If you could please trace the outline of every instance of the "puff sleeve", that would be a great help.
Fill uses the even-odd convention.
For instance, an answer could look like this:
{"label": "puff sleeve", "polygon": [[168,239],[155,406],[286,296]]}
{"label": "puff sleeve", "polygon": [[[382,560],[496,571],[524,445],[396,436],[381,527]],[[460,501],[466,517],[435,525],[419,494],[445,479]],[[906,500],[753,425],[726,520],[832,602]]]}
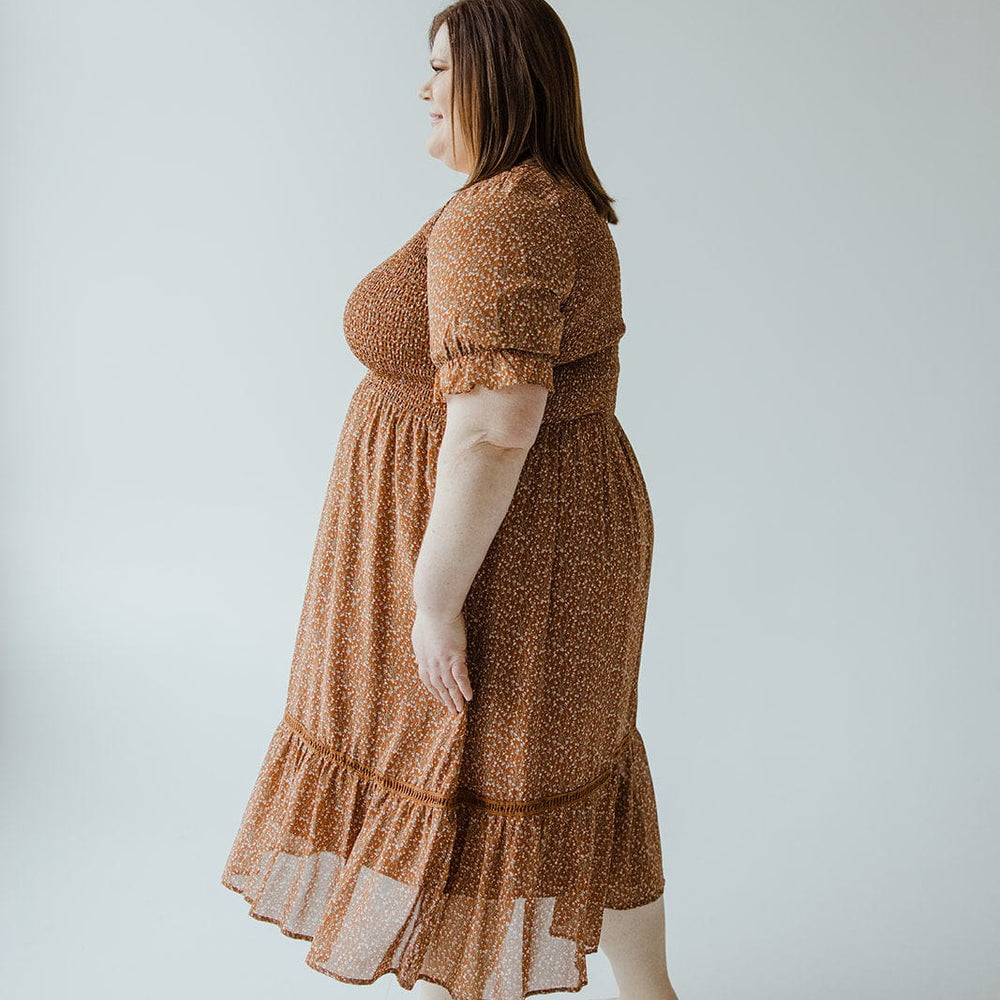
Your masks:
{"label": "puff sleeve", "polygon": [[448,206],[429,233],[427,248],[427,287],[430,357],[435,366],[434,400],[444,402],[444,393],[465,393],[478,384],[491,388],[532,382],[553,390],[553,364],[559,352],[564,320],[561,306],[573,287],[577,259],[570,226],[558,203],[536,192],[515,188],[499,191],[486,182],[483,190],[469,189],[470,198]]}

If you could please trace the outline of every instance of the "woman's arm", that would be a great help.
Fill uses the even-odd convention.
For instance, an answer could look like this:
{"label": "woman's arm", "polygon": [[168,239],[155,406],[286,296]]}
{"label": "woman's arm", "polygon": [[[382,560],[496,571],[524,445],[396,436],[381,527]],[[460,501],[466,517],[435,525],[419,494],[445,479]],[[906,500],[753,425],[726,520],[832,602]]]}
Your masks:
{"label": "woman's arm", "polygon": [[539,190],[533,175],[511,185],[499,174],[471,188],[442,212],[427,236],[428,356],[435,367],[434,398],[447,404],[446,423],[438,454],[434,497],[415,571],[413,598],[417,608],[412,636],[421,681],[447,706],[461,712],[472,695],[465,661],[466,639],[462,605],[513,498],[527,454],[538,433],[549,392],[555,391],[554,367],[560,356],[565,320],[563,308],[576,282],[578,234],[561,202],[550,190]]}
{"label": "woman's arm", "polygon": [[492,390],[479,385],[469,392],[447,396],[447,417],[438,457],[434,498],[414,577],[414,599],[418,608],[436,616],[454,617],[461,611],[466,595],[511,502],[527,453],[537,436],[548,393],[544,387],[525,383]]}
{"label": "woman's arm", "polygon": [[464,624],[461,620],[462,605],[513,497],[527,454],[537,435],[549,391],[544,386],[525,383],[490,389],[478,384],[470,391],[447,395],[446,424],[438,455],[434,499],[414,573],[413,594],[418,613],[413,635],[421,678],[446,706],[462,709],[462,694],[471,699],[465,660]]}

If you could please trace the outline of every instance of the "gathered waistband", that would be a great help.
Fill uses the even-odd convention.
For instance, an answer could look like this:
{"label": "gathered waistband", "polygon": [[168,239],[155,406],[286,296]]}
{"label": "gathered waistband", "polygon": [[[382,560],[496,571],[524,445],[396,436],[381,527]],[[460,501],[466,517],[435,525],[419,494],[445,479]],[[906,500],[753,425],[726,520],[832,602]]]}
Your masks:
{"label": "gathered waistband", "polygon": [[[572,362],[556,366],[554,370],[554,391],[550,393],[542,420],[543,424],[575,419],[592,413],[615,414],[619,365],[616,345]],[[431,381],[399,376],[388,376],[369,370],[358,387],[358,392],[372,395],[427,418],[444,422],[446,415],[446,404],[435,401]]]}

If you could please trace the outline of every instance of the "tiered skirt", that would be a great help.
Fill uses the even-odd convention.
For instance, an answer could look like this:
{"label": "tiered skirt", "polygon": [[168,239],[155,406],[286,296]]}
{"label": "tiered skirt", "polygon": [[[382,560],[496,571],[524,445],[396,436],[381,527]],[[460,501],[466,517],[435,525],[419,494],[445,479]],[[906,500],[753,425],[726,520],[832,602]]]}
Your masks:
{"label": "tiered skirt", "polygon": [[265,754],[221,878],[250,904],[250,915],[310,942],[306,964],[343,982],[370,983],[390,972],[409,990],[421,979],[445,985],[455,1000],[516,1000],[535,993],[580,990],[587,983],[586,956],[598,947],[604,908],[627,909],[654,901],[665,888],[656,803],[643,740],[635,724],[639,665],[652,553],[652,514],[637,459],[615,415],[606,408],[544,423],[526,461],[512,502],[473,583],[464,607],[473,698],[458,715],[432,697],[419,680],[409,637],[413,621],[412,574],[432,500],[444,417],[428,385],[368,374],[352,397],[324,501],[290,673],[286,705]]}

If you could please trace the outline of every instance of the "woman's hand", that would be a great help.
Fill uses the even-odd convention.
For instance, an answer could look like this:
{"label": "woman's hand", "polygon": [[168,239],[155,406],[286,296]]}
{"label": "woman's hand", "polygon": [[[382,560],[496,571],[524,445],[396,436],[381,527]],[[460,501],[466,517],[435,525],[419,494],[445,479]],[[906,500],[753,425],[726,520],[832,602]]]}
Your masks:
{"label": "woman's hand", "polygon": [[423,612],[418,607],[411,635],[412,644],[418,663],[418,674],[422,683],[448,708],[458,713],[462,713],[466,700],[471,700],[473,693],[469,679],[466,660],[466,633],[464,617],[461,611],[455,618],[445,619]]}

